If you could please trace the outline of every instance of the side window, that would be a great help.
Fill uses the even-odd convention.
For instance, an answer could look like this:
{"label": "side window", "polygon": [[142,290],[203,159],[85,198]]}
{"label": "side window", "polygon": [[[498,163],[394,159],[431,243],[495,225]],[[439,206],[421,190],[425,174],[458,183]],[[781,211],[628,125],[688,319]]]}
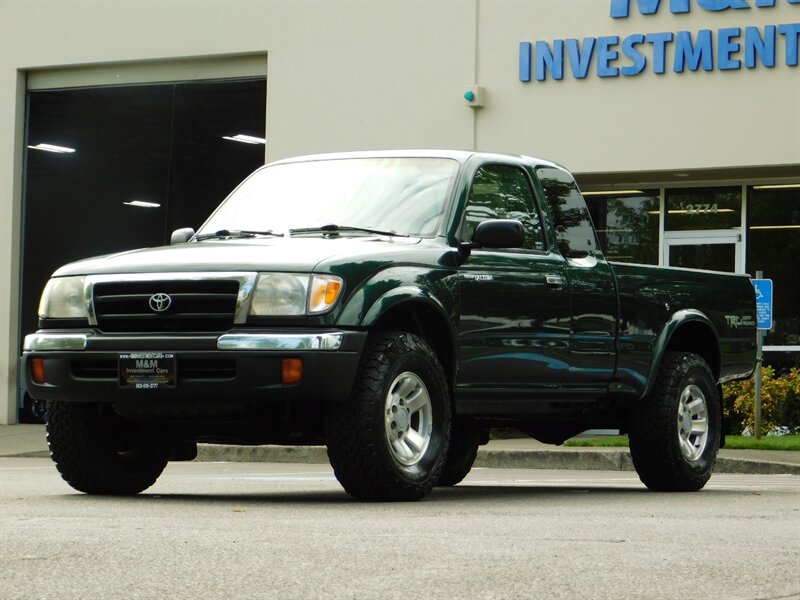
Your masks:
{"label": "side window", "polygon": [[463,232],[463,239],[470,240],[478,224],[487,219],[518,219],[525,227],[525,249],[544,250],[544,233],[538,214],[534,208],[533,195],[527,177],[521,169],[508,165],[484,165],[478,169],[474,177],[467,202]]}
{"label": "side window", "polygon": [[598,254],[596,234],[584,200],[579,191],[574,179],[564,170],[552,167],[540,167],[535,171],[541,183],[549,206],[560,252],[563,256],[575,258]]}

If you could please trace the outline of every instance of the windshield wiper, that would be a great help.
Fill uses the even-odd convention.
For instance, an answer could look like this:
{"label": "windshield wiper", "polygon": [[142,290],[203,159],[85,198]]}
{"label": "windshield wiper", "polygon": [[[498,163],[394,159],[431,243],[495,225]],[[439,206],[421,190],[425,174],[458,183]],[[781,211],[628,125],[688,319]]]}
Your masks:
{"label": "windshield wiper", "polygon": [[379,235],[403,237],[411,237],[408,235],[395,232],[363,227],[332,224],[329,224],[317,227],[301,228],[289,229],[290,234],[319,232],[328,233],[351,232],[361,232]]}
{"label": "windshield wiper", "polygon": [[276,233],[270,230],[261,231],[249,230],[232,230],[222,229],[215,232],[203,234],[196,236],[195,241],[201,241],[209,239],[240,238],[251,238],[259,236],[268,236],[283,237],[283,233]]}

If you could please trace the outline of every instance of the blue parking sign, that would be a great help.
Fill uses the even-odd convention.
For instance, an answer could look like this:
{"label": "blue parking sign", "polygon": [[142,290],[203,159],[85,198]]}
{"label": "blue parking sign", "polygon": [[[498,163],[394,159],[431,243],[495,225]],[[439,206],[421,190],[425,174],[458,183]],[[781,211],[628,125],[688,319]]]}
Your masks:
{"label": "blue parking sign", "polygon": [[772,328],[773,287],[773,281],[770,279],[752,279],[756,300],[756,306],[757,328],[763,330],[768,330]]}

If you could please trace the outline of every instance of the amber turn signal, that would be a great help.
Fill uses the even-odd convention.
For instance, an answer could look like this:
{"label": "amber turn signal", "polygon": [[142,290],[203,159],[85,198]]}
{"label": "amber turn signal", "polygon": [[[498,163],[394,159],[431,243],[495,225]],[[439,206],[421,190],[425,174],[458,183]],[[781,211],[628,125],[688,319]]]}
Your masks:
{"label": "amber turn signal", "polygon": [[300,358],[283,358],[281,361],[281,382],[286,385],[299,383],[302,379],[303,373],[303,360]]}
{"label": "amber turn signal", "polygon": [[31,376],[34,382],[38,384],[44,384],[46,380],[45,373],[45,366],[43,358],[32,358],[30,364],[30,368]]}

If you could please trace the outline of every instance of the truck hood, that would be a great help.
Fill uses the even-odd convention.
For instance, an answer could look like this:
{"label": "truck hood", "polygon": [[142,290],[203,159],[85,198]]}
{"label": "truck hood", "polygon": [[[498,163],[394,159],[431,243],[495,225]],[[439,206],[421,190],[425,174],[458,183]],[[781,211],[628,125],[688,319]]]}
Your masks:
{"label": "truck hood", "polygon": [[340,262],[391,261],[399,254],[406,255],[410,248],[420,244],[420,238],[387,238],[371,237],[311,237],[273,238],[194,242],[190,243],[128,251],[82,260],[63,266],[55,272],[55,276],[138,273],[224,271],[259,271],[312,272],[323,260],[327,267]]}

